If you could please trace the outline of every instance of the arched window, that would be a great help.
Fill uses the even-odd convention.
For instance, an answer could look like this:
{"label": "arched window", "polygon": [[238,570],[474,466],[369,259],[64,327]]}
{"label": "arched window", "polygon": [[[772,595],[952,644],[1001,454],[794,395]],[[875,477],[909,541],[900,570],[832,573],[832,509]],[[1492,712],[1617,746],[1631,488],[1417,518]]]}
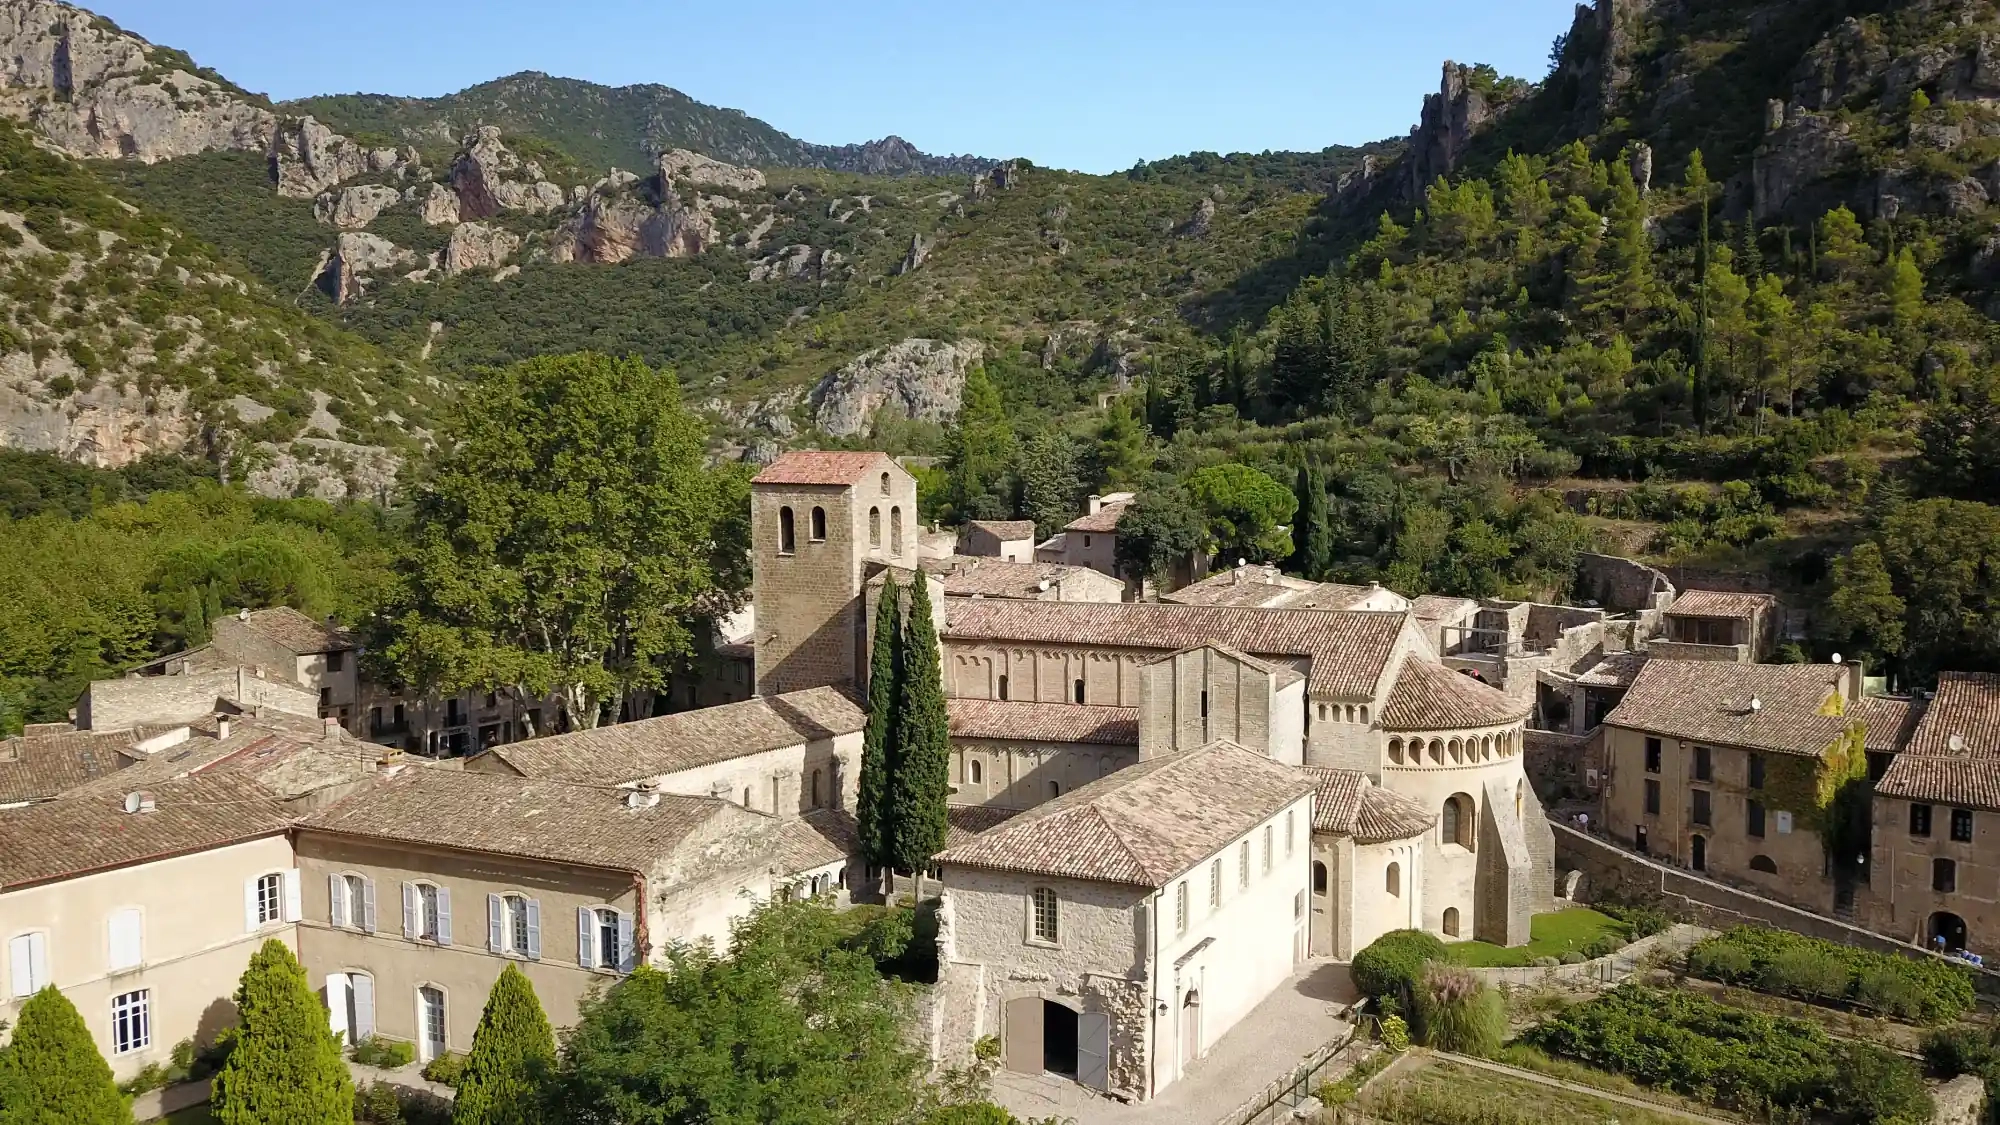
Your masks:
{"label": "arched window", "polygon": [[1748,865],[1752,871],[1775,875],[1778,871],[1776,864],[1771,858],[1765,855],[1760,854],[1752,857]]}
{"label": "arched window", "polygon": [[1473,848],[1475,809],[1472,799],[1468,795],[1461,793],[1448,798],[1441,811],[1440,828],[1440,842],[1446,844],[1456,844],[1469,850]]}
{"label": "arched window", "polygon": [[1400,738],[1392,738],[1388,744],[1388,755],[1392,763],[1401,764],[1403,760],[1403,744]]}
{"label": "arched window", "polygon": [[1009,698],[1009,676],[1002,674],[997,677],[998,700],[1007,701]]}
{"label": "arched window", "polygon": [[969,779],[972,784],[977,785],[983,784],[983,766],[981,762],[974,760],[969,763]]}
{"label": "arched window", "polygon": [[1517,820],[1524,815],[1524,782],[1517,780],[1516,797],[1516,812]]}
{"label": "arched window", "polygon": [[887,472],[883,472],[880,477],[880,495],[887,496],[891,494],[891,475]]}
{"label": "arched window", "polygon": [[1447,936],[1455,937],[1459,935],[1460,928],[1459,921],[1459,912],[1457,908],[1445,908],[1442,918],[1442,929]]}
{"label": "arched window", "polygon": [[1082,705],[1085,701],[1085,680],[1081,678],[1076,678],[1073,683],[1074,702]]}
{"label": "arched window", "polygon": [[795,524],[793,510],[787,506],[780,509],[779,520],[780,541],[779,546],[780,553],[789,554],[795,552]]}
{"label": "arched window", "polygon": [[870,548],[879,549],[882,543],[881,528],[881,513],[879,507],[871,507],[869,514],[869,534]]}
{"label": "arched window", "polygon": [[900,511],[900,506],[892,506],[890,513],[891,554],[900,555],[903,551],[903,530]]}
{"label": "arched window", "polygon": [[1390,896],[1401,897],[1401,878],[1400,863],[1392,862],[1387,865],[1385,876],[1385,890]]}
{"label": "arched window", "polygon": [[1315,861],[1312,866],[1313,894],[1323,896],[1327,894],[1329,881],[1327,868],[1323,862]]}
{"label": "arched window", "polygon": [[1434,738],[1429,741],[1429,756],[1432,764],[1443,764],[1444,744],[1442,740]]}
{"label": "arched window", "polygon": [[810,520],[810,536],[812,541],[821,542],[825,540],[827,535],[827,522],[824,507],[814,506],[811,511]]}
{"label": "arched window", "polygon": [[1358,721],[1362,724],[1367,725],[1370,721],[1369,714],[1369,710],[1366,705],[1362,705],[1359,709],[1358,716]]}
{"label": "arched window", "polygon": [[1463,761],[1462,743],[1458,738],[1452,738],[1448,745],[1448,751],[1450,760],[1454,763],[1459,763]]}

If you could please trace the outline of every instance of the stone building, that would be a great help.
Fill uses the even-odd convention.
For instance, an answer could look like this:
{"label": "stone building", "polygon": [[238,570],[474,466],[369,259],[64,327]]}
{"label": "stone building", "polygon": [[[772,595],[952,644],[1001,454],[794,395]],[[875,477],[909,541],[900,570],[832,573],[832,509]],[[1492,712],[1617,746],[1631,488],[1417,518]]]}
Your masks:
{"label": "stone building", "polygon": [[960,555],[940,560],[925,560],[922,572],[938,580],[946,596],[1007,598],[1032,601],[1070,601],[1115,602],[1124,600],[1126,584],[1106,574],[1086,567],[1044,562],[1016,562]]}
{"label": "stone building", "polygon": [[947,701],[952,751],[952,804],[1024,810],[1136,763],[1139,756],[1139,709],[1135,707],[1104,707],[953,698]]}
{"label": "stone building", "polygon": [[1768,658],[1777,641],[1778,613],[1776,599],[1770,594],[1693,590],[1682,592],[1664,612],[1664,637],[1654,641],[1650,650],[1656,655],[1680,659],[1729,660],[1751,664]]}
{"label": "stone building", "polygon": [[967,556],[990,557],[1009,562],[1026,563],[1034,561],[1036,529],[1032,520],[1002,521],[974,520],[968,522],[957,544],[957,553]]}
{"label": "stone building", "polygon": [[1089,497],[1085,513],[1070,523],[1061,531],[1035,548],[1034,561],[1088,567],[1115,578],[1123,578],[1116,551],[1118,523],[1136,499],[1136,493],[1123,492]]}
{"label": "stone building", "polygon": [[[1992,845],[2000,830],[2000,674],[1944,672],[1930,701],[1869,699],[1871,758],[1882,745],[1894,754],[1876,785],[1872,807],[1871,879],[1862,914],[1872,929],[1932,948],[1967,949],[1990,959],[2000,955],[2000,863]],[[1878,742],[1875,722],[1884,730]]]}
{"label": "stone building", "polygon": [[1072,1075],[1082,1084],[1138,1101],[1156,1096],[1289,976],[1307,954],[1306,909],[1313,787],[1299,771],[1226,741],[1141,762],[1053,799],[937,856],[945,887],[940,947],[947,973],[969,977],[977,1008],[972,1034],[998,1036],[1007,1069]]}
{"label": "stone building", "polygon": [[1355,770],[1307,769],[1316,790],[1313,835],[1311,954],[1347,960],[1383,934],[1396,929],[1427,929],[1425,901],[1426,856],[1438,851],[1432,832],[1440,817],[1417,801],[1374,784],[1366,774]]}
{"label": "stone building", "polygon": [[1281,608],[1398,611],[1409,609],[1412,601],[1378,584],[1358,585],[1313,581],[1283,574],[1275,565],[1244,563],[1163,595],[1160,600],[1181,605],[1231,606],[1272,609]]}
{"label": "stone building", "polygon": [[1831,914],[1837,900],[1821,832],[1826,810],[1816,807],[1826,778],[1864,773],[1864,726],[1847,711],[1862,698],[1859,665],[1764,665],[1654,657],[1646,661],[1622,701],[1605,720],[1603,755],[1606,771],[1601,823],[1608,833],[1644,853],[1812,910]]}

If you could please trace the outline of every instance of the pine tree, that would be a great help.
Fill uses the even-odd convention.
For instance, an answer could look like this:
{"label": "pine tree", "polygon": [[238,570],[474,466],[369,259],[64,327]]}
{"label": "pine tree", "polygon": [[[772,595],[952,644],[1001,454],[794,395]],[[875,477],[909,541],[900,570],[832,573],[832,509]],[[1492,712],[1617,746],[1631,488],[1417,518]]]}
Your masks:
{"label": "pine tree", "polygon": [[49,985],[24,1003],[10,1044],[0,1051],[0,1125],[129,1125],[133,1116],[78,1011],[60,991]]}
{"label": "pine tree", "polygon": [[899,588],[892,573],[886,575],[876,615],[868,689],[869,711],[859,776],[856,816],[861,853],[866,864],[885,869],[893,866],[893,844],[890,796],[894,774],[893,755],[897,748],[896,721],[902,671],[902,625]]}
{"label": "pine tree", "polygon": [[452,1114],[452,1125],[537,1125],[540,1118],[535,1106],[539,1086],[556,1059],[552,1030],[529,980],[513,964],[508,964],[493,985],[460,1080]]}
{"label": "pine tree", "polygon": [[916,873],[921,894],[922,876],[934,854],[944,848],[947,834],[946,808],[949,789],[949,737],[938,642],[929,599],[920,583],[911,592],[909,615],[905,624],[900,697],[897,704],[889,804],[894,867]]}
{"label": "pine tree", "polygon": [[306,973],[288,947],[274,938],[265,942],[243,973],[236,998],[242,1022],[233,1050],[214,1082],[212,1104],[219,1125],[352,1125],[354,1092],[351,1078],[320,1002],[309,985]]}
{"label": "pine tree", "polygon": [[1005,505],[1003,488],[1007,471],[1016,456],[1015,437],[998,392],[982,366],[976,366],[968,371],[962,394],[962,407],[947,438],[946,465],[950,482],[950,501],[958,518],[992,518],[1001,514]]}

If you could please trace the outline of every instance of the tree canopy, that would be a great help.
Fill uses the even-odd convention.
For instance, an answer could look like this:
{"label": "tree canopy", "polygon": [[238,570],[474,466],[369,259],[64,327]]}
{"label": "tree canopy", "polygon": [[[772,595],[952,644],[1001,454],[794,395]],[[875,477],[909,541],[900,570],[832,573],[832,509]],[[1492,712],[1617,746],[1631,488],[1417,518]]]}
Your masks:
{"label": "tree canopy", "polygon": [[68,998],[51,985],[26,1000],[21,1009],[9,1044],[0,1050],[0,1125],[129,1125],[133,1117],[85,1023]]}
{"label": "tree canopy", "polygon": [[214,1081],[213,1108],[219,1125],[348,1125],[353,1119],[354,1086],[321,1004],[298,960],[283,942],[270,938],[256,951],[242,976],[235,999],[241,1020],[231,1052]]}

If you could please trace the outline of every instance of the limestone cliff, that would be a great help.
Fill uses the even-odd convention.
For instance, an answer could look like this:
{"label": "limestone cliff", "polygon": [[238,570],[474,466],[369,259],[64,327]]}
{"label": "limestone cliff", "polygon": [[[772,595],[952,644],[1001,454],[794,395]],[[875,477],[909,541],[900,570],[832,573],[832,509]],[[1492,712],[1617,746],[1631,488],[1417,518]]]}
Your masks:
{"label": "limestone cliff", "polygon": [[813,424],[830,436],[845,437],[866,434],[877,414],[885,410],[903,417],[943,424],[959,411],[967,369],[982,358],[985,349],[979,342],[970,340],[949,343],[931,339],[913,338],[866,352],[823,378],[808,396]]}

